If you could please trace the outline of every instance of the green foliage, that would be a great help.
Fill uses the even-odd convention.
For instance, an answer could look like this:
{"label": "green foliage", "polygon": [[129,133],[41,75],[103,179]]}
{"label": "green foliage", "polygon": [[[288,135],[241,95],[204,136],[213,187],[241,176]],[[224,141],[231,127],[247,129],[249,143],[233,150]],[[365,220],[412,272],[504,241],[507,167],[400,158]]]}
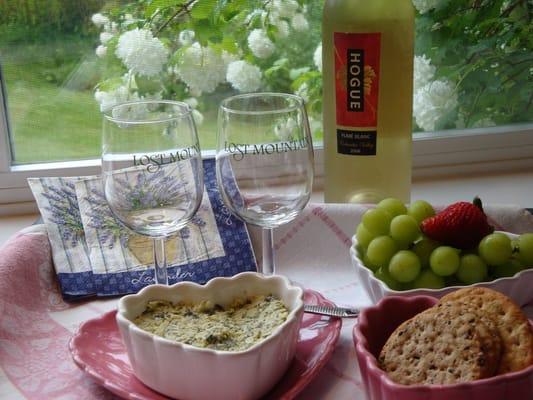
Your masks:
{"label": "green foliage", "polygon": [[[416,31],[416,54],[426,54],[437,68],[436,74],[438,78],[445,78],[455,83],[459,101],[459,105],[456,113],[465,127],[479,126],[482,121],[489,120],[496,124],[505,124],[533,120],[533,92],[532,88],[533,66],[533,2],[526,0],[448,0],[441,3],[436,9],[417,16]],[[451,118],[443,128],[456,128],[457,121]]]}
{"label": "green foliage", "polygon": [[67,0],[1,0],[0,5],[0,35],[2,42],[25,42],[32,40],[47,39],[51,36],[56,36],[63,33],[94,34],[95,30],[90,21],[91,15],[100,10],[104,4],[106,0],[85,0],[81,1]]}

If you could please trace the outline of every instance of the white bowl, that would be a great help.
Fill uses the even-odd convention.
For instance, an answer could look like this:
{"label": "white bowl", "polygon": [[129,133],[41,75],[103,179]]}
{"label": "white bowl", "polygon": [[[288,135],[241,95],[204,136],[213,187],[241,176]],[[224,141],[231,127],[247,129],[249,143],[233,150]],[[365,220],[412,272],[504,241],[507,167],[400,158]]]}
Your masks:
{"label": "white bowl", "polygon": [[[495,280],[486,282],[482,282],[471,285],[455,286],[451,286],[440,289],[415,289],[400,291],[391,289],[382,281],[376,278],[371,270],[366,267],[358,256],[356,248],[357,244],[357,238],[353,236],[350,252],[352,264],[363,287],[373,303],[378,303],[382,298],[390,296],[406,296],[425,295],[440,298],[449,293],[461,288],[473,286],[478,286],[490,288],[498,291],[508,296],[521,307],[533,301],[533,290],[531,290],[531,284],[533,281],[533,269],[526,269],[518,273],[512,277],[499,278]],[[504,232],[512,239],[519,236],[511,233]]]}
{"label": "white bowl", "polygon": [[[165,395],[182,400],[242,399],[256,399],[267,393],[283,375],[294,356],[300,324],[303,314],[303,292],[301,288],[291,285],[287,278],[280,276],[265,276],[257,273],[245,272],[229,278],[213,278],[205,286],[189,282],[182,282],[171,286],[151,285],[134,294],[121,298],[118,304],[117,321],[134,372],[138,379],[151,388]],[[181,301],[197,303],[203,300],[209,300],[216,304],[227,305],[237,298],[272,294],[283,302],[289,311],[288,319],[267,338],[244,351],[233,352],[199,348],[169,340],[141,330],[131,321],[145,310],[147,302],[154,300]]]}

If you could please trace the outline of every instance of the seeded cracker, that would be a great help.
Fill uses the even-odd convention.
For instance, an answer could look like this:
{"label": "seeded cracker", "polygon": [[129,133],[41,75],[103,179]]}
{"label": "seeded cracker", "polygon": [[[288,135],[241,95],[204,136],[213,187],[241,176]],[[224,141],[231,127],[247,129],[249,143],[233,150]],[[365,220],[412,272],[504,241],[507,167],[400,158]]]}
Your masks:
{"label": "seeded cracker", "polygon": [[[462,316],[470,322],[477,324],[476,328],[481,340],[482,350],[485,355],[486,364],[488,376],[493,376],[498,370],[500,362],[502,350],[502,342],[495,322],[489,317],[480,312],[478,309],[469,304],[461,302],[444,302],[432,308],[435,318],[442,318],[448,320],[454,319],[458,315]],[[428,314],[431,312],[428,309]]]}
{"label": "seeded cracker", "polygon": [[395,382],[408,385],[413,384],[447,384],[471,381],[491,376],[492,372],[495,368],[494,362],[489,361],[483,349],[491,344],[490,328],[482,322],[477,314],[465,311],[459,313],[450,319],[450,309],[439,310],[435,308],[430,308],[400,325],[389,338],[382,350],[379,359],[380,366],[389,376]]}
{"label": "seeded cracker", "polygon": [[443,297],[440,302],[442,304],[448,302],[461,302],[469,304],[480,310],[495,322],[497,329],[502,341],[502,352],[500,365],[497,371],[498,374],[521,370],[532,364],[533,364],[533,335],[527,318],[522,312],[520,308],[504,295],[496,291],[490,289],[478,287],[466,288],[455,291]]}

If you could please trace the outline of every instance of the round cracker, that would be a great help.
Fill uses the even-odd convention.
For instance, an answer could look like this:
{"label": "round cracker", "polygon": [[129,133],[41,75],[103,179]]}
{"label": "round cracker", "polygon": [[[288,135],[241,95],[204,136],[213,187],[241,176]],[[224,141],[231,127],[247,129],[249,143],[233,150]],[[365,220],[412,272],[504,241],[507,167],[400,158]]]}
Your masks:
{"label": "round cracker", "polygon": [[511,299],[499,292],[491,289],[480,287],[472,287],[470,288],[464,288],[450,293],[441,299],[439,303],[452,302],[457,302],[457,301],[471,305],[482,311],[495,322],[500,337],[502,342],[502,351],[500,363],[497,373],[499,374],[521,370],[533,364],[533,334],[528,319],[518,306]]}
{"label": "round cracker", "polygon": [[488,377],[494,367],[488,364],[486,356],[483,350],[484,342],[484,333],[490,330],[475,313],[465,312],[452,318],[447,317],[448,310],[438,310],[431,308],[417,315],[399,326],[388,339],[380,354],[379,359],[380,366],[395,382],[408,385],[413,384],[445,384],[470,381]]}
{"label": "round cracker", "polygon": [[482,348],[486,358],[487,376],[492,376],[497,372],[500,363],[502,348],[502,342],[496,324],[491,318],[480,312],[480,310],[470,304],[458,301],[448,302],[441,303],[427,311],[432,310],[438,318],[452,319],[459,315],[463,316],[468,319],[468,315],[471,313],[469,323],[479,324],[476,327],[481,340]]}

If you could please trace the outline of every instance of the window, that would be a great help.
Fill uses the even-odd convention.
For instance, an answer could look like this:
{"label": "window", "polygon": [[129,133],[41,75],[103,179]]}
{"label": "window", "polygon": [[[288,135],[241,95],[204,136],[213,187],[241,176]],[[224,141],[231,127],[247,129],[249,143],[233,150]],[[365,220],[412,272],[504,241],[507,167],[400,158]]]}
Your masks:
{"label": "window", "polygon": [[[33,200],[25,183],[25,177],[39,175],[69,175],[98,173],[101,122],[100,111],[117,102],[139,98],[167,98],[187,101],[194,108],[203,149],[214,148],[217,106],[222,98],[241,91],[272,90],[297,92],[306,99],[316,142],[321,143],[321,18],[323,1],[297,0],[237,0],[230,2],[218,0],[148,0],[135,2],[95,0],[76,2],[65,0],[6,0],[0,4],[0,77],[2,85],[0,115],[0,205]],[[414,158],[415,176],[449,173],[466,168],[484,170],[529,166],[533,165],[533,112],[531,84],[533,73],[533,51],[530,40],[533,6],[526,0],[413,0],[417,13],[414,112]]]}

